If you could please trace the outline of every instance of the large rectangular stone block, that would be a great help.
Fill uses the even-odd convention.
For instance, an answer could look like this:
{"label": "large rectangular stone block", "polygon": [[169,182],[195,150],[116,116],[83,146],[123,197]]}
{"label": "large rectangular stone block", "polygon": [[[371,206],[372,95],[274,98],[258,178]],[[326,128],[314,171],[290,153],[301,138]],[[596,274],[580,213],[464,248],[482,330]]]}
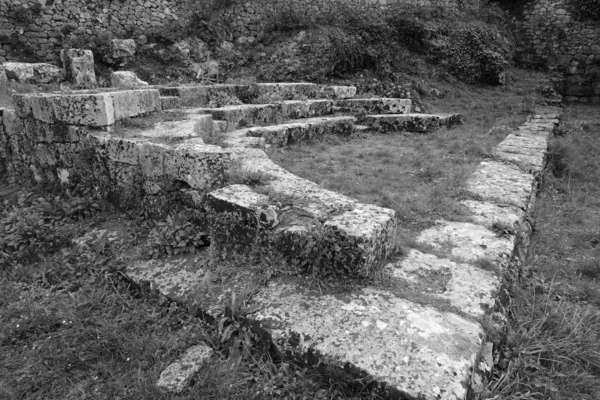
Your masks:
{"label": "large rectangular stone block", "polygon": [[132,90],[112,92],[110,94],[113,102],[114,120],[117,121],[126,118],[133,117],[161,110],[161,103],[159,91],[151,89],[145,89],[143,90]]}
{"label": "large rectangular stone block", "polygon": [[53,102],[56,120],[70,124],[81,125],[87,125],[97,127],[112,125],[115,121],[115,117],[113,99],[110,93],[93,93],[91,94],[78,94],[58,95],[53,98]]}
{"label": "large rectangular stone block", "polygon": [[166,174],[173,179],[187,183],[191,188],[201,190],[206,190],[224,181],[226,172],[230,162],[230,155],[224,148],[217,146],[204,144],[201,139],[191,139],[175,147],[171,156],[165,159],[164,165]]}

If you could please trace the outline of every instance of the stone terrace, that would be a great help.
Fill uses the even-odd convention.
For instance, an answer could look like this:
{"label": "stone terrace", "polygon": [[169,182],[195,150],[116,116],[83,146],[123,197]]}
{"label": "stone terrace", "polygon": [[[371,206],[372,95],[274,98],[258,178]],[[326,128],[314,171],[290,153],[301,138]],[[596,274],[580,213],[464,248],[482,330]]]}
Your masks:
{"label": "stone terrace", "polygon": [[[124,202],[142,199],[140,206],[163,212],[174,198],[218,212],[238,212],[250,222],[258,221],[272,231],[276,248],[289,260],[304,257],[301,245],[310,237],[327,237],[338,279],[364,278],[384,270],[392,281],[428,296],[432,301],[422,304],[409,300],[397,292],[373,286],[354,290],[318,290],[302,277],[279,277],[262,287],[252,300],[258,311],[252,317],[267,331],[283,354],[352,371],[366,373],[386,387],[386,393],[392,397],[434,399],[464,399],[475,368],[482,365],[479,356],[485,347],[485,335],[478,320],[493,309],[503,273],[514,266],[522,237],[530,233],[529,218],[549,134],[557,121],[555,112],[537,115],[499,144],[494,159],[482,163],[466,184],[474,199],[464,201],[473,214],[468,222],[439,221],[438,225],[424,231],[415,239],[437,249],[436,255],[413,250],[400,260],[389,260],[394,248],[396,221],[394,211],[360,202],[293,175],[272,162],[263,150],[269,146],[282,146],[332,135],[349,136],[354,130],[392,132],[407,130],[425,133],[461,122],[459,115],[426,115],[413,113],[410,99],[355,99],[355,88],[301,83],[291,84],[223,85],[149,88],[138,90],[20,95],[14,97],[15,110],[0,110],[0,166],[14,176],[28,176],[38,181],[68,181],[72,179],[91,179],[103,193]],[[241,294],[250,287],[249,271],[241,271],[227,282],[216,283],[194,257],[181,256],[160,260],[133,260],[126,272],[132,280],[149,282],[171,299],[194,304],[216,318],[233,290]],[[183,109],[186,120],[159,123],[153,128],[132,132],[114,130],[115,121],[168,108]],[[268,174],[268,196],[247,186],[226,184],[232,165],[246,173]],[[209,108],[211,100],[227,95],[247,101],[274,98],[266,103]],[[100,228],[78,240],[82,244],[117,234]],[[222,134],[227,147],[205,144],[203,138]],[[244,245],[245,237],[232,228],[226,241]],[[511,228],[504,236],[494,231],[498,223]],[[177,380],[184,383],[189,377],[187,366]],[[495,268],[481,269],[481,258],[490,262]],[[290,204],[273,201],[272,197],[285,197]],[[434,283],[436,276],[445,278],[443,287]]]}

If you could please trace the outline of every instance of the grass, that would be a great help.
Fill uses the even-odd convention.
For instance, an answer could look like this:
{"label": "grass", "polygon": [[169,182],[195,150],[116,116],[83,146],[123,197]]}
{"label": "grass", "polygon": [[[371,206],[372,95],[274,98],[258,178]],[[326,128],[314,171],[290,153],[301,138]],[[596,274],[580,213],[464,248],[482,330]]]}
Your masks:
{"label": "grass", "polygon": [[537,201],[536,228],[526,266],[529,276],[513,289],[504,341],[497,345],[498,362],[495,378],[490,386],[489,398],[534,399],[600,399],[600,288],[599,284],[600,274],[600,185],[600,156],[597,151],[600,141],[600,117],[596,107],[578,106],[566,108],[557,133],[550,146],[549,165],[544,176],[544,184]]}
{"label": "grass", "polygon": [[273,160],[291,172],[320,184],[324,187],[356,198],[360,201],[394,209],[397,214],[399,222],[400,245],[410,245],[410,238],[440,219],[461,220],[466,212],[458,202],[465,197],[463,190],[464,183],[481,161],[492,156],[493,149],[503,138],[526,119],[525,100],[547,79],[545,75],[513,70],[508,87],[485,87],[458,85],[451,88],[439,83],[440,90],[449,90],[445,98],[428,100],[427,107],[430,112],[451,112],[464,114],[466,123],[451,130],[442,129],[425,135],[411,133],[358,135],[347,139],[329,138],[326,142],[298,145],[281,149],[274,149],[269,153]]}

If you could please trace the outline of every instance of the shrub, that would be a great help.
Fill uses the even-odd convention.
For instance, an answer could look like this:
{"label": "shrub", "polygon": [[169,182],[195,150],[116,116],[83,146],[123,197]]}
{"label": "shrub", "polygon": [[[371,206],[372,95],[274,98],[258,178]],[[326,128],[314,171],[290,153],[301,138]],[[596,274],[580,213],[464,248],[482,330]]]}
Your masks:
{"label": "shrub", "polygon": [[160,222],[153,228],[149,235],[149,242],[151,246],[150,256],[156,258],[166,255],[170,256],[188,253],[195,253],[200,249],[207,246],[210,242],[207,233],[203,230],[198,228],[197,223],[189,212],[182,211],[175,215],[167,217],[166,221]]}
{"label": "shrub", "polygon": [[574,148],[568,139],[562,138],[555,138],[550,141],[548,152],[548,164],[555,176],[561,178],[570,174],[572,171]]}

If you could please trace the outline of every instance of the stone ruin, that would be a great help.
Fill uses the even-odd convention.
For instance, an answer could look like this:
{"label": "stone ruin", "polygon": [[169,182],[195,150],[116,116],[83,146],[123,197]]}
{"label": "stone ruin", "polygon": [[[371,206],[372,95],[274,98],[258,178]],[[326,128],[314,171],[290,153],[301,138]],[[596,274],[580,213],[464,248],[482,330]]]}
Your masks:
{"label": "stone ruin", "polygon": [[[253,297],[252,304],[258,311],[251,317],[269,334],[280,353],[316,364],[365,373],[384,386],[389,395],[428,399],[464,399],[492,369],[491,349],[478,319],[493,312],[502,277],[476,264],[483,257],[505,272],[519,267],[531,228],[528,222],[542,168],[548,138],[558,118],[554,110],[535,116],[498,145],[493,159],[483,161],[467,182],[467,190],[474,198],[463,202],[472,214],[466,222],[442,221],[421,233],[415,240],[437,249],[435,255],[413,249],[401,260],[389,259],[395,247],[396,218],[393,210],[362,203],[294,175],[272,162],[264,150],[269,146],[285,146],[330,135],[345,137],[355,131],[396,133],[406,130],[424,134],[460,123],[460,115],[414,113],[411,99],[355,98],[354,86],[326,86],[307,83],[260,83],[252,86],[231,84],[170,87],[153,86],[132,90],[98,90],[14,95],[14,109],[0,109],[0,168],[23,181],[27,177],[38,182],[90,181],[104,196],[163,215],[175,198],[200,209],[209,208],[217,213],[238,212],[250,221],[264,221],[284,259],[303,257],[302,249],[281,243],[300,242],[322,231],[329,234],[326,244],[338,264],[333,266],[340,279],[370,277],[386,269],[391,277],[450,306],[419,304],[383,288],[369,286],[341,293],[317,290],[301,276],[274,278]],[[148,282],[171,300],[198,305],[206,314],[219,317],[232,290],[241,294],[249,287],[249,271],[241,271],[229,281],[215,284],[204,269],[185,256],[153,260],[134,260],[124,272],[136,282]],[[164,372],[158,385],[179,392],[212,352],[196,346]],[[246,172],[269,174],[269,191],[292,200],[294,204],[285,207],[248,186],[226,184],[232,164]],[[115,124],[122,119],[175,109],[184,114],[183,119],[132,132],[115,130]],[[224,95],[246,99],[250,90],[258,97],[283,99],[269,103],[210,107],[211,100]],[[83,243],[117,235],[108,229],[99,229],[78,240]],[[431,287],[427,277],[440,273],[448,278],[443,291]],[[225,147],[205,143],[202,138],[223,134]],[[497,222],[515,229],[501,238],[492,229]],[[243,241],[233,226],[227,241]]]}

